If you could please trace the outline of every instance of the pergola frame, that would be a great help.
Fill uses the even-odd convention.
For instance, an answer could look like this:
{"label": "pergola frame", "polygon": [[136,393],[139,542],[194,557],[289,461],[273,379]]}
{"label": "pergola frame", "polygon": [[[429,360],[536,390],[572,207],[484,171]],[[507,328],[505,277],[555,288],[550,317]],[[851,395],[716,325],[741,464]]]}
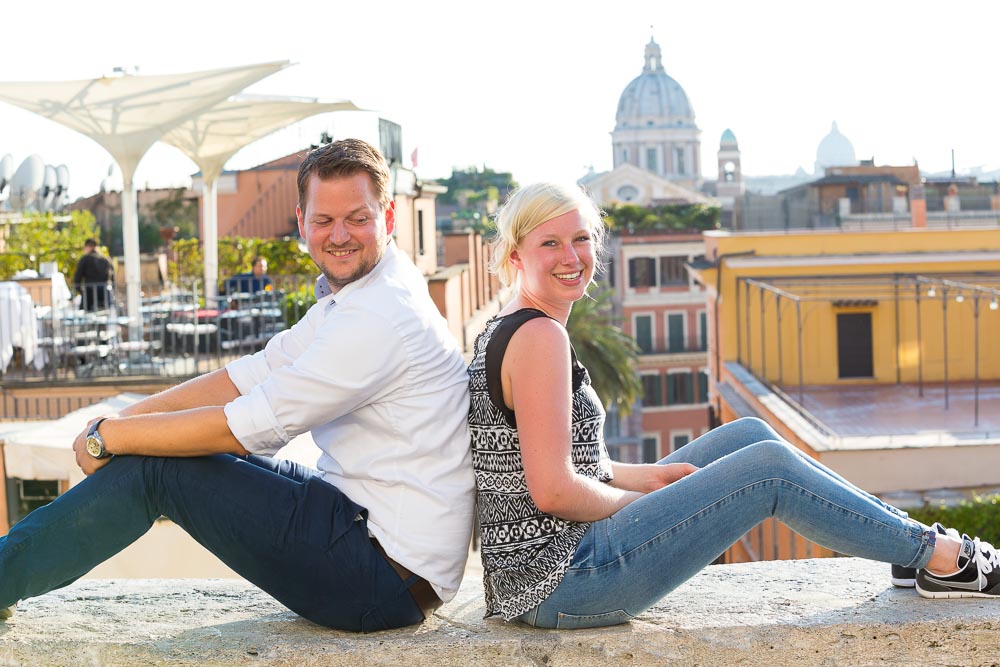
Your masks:
{"label": "pergola frame", "polygon": [[[782,311],[784,303],[794,304],[797,334],[797,371],[798,401],[800,408],[804,400],[803,359],[804,304],[816,303],[854,305],[875,305],[881,301],[892,300],[895,315],[896,383],[901,385],[900,332],[900,307],[910,301],[915,309],[918,389],[921,398],[924,394],[921,312],[920,300],[933,299],[939,301],[942,309],[944,375],[943,380],[945,409],[949,408],[948,345],[948,310],[951,300],[962,303],[967,299],[972,301],[974,365],[974,423],[978,428],[980,421],[980,315],[984,301],[989,311],[1000,311],[1000,274],[977,272],[962,274],[927,274],[905,273],[859,275],[848,277],[810,276],[759,278],[736,277],[736,335],[737,361],[761,382],[774,388],[767,379],[766,347],[768,324],[768,296],[773,297],[774,321],[777,331],[777,347],[781,350]],[[759,310],[760,330],[758,371],[754,366],[750,311],[755,301]],[[784,383],[783,358],[778,354],[778,386]]]}

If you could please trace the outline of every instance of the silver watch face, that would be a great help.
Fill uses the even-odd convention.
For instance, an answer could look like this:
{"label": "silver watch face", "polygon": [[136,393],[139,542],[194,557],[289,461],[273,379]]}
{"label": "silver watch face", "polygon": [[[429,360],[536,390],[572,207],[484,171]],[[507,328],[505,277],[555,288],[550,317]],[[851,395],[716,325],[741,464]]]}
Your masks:
{"label": "silver watch face", "polygon": [[103,444],[97,437],[89,436],[86,440],[86,449],[91,456],[95,458],[101,458],[104,454],[104,449]]}

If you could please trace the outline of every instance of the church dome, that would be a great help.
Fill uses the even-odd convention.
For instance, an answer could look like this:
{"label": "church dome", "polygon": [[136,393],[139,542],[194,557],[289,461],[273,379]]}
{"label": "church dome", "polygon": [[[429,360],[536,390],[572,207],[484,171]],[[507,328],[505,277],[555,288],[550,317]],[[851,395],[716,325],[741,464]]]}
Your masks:
{"label": "church dome", "polygon": [[830,133],[822,139],[818,146],[816,156],[816,174],[821,175],[826,168],[836,166],[852,166],[857,164],[854,148],[849,139],[840,132],[835,121],[833,122]]}
{"label": "church dome", "polygon": [[664,71],[661,59],[661,48],[652,38],[645,48],[645,62],[642,73],[628,84],[620,96],[616,117],[616,129],[656,127],[694,127],[694,112],[682,87]]}
{"label": "church dome", "polygon": [[720,148],[737,148],[738,144],[735,135],[728,127],[723,133],[720,140]]}

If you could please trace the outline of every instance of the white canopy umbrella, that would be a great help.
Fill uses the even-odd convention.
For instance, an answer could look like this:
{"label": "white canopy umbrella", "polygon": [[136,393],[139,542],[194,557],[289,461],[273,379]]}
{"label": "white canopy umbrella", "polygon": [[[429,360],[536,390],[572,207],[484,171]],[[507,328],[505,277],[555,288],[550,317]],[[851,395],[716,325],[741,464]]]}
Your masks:
{"label": "white canopy umbrella", "polygon": [[137,75],[62,82],[0,82],[0,100],[36,113],[86,135],[108,150],[118,164],[123,176],[123,237],[126,269],[127,309],[133,334],[138,335],[141,324],[140,301],[140,274],[138,236],[138,215],[133,179],[136,167],[149,148],[167,132],[255,82],[286,67],[289,61],[260,64],[190,73],[151,76]]}
{"label": "white canopy umbrella", "polygon": [[165,134],[161,140],[181,150],[200,167],[202,175],[203,207],[203,235],[205,295],[210,299],[217,295],[218,273],[217,241],[218,236],[217,181],[226,163],[236,152],[253,142],[296,121],[321,113],[336,111],[361,111],[351,101],[325,103],[297,98],[241,95],[221,102],[182,123]]}

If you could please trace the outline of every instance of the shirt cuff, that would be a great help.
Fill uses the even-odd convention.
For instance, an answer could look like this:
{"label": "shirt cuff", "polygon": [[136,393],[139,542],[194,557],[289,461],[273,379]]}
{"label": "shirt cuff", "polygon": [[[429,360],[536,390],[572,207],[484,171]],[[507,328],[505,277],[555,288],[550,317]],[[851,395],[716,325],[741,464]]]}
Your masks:
{"label": "shirt cuff", "polygon": [[272,455],[287,443],[289,439],[274,415],[263,392],[259,388],[237,398],[223,407],[229,428],[235,437],[248,452],[261,455]]}
{"label": "shirt cuff", "polygon": [[247,395],[268,376],[268,370],[263,350],[251,355],[241,357],[226,365],[226,369],[232,382],[237,388],[241,395]]}

